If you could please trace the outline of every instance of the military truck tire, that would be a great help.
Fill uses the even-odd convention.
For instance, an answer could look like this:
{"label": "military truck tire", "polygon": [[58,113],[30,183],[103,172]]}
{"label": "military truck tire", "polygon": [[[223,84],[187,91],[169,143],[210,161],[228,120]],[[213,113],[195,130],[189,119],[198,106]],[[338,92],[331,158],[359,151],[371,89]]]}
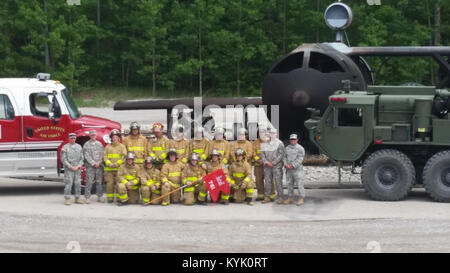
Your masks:
{"label": "military truck tire", "polygon": [[424,168],[423,174],[423,178],[424,184],[426,191],[430,197],[434,200],[438,202],[450,202],[450,151],[446,150],[438,153],[432,156],[427,162]]}
{"label": "military truck tire", "polygon": [[382,201],[398,201],[406,198],[414,183],[415,179],[415,169],[410,159],[403,153],[399,151],[391,149],[385,149],[374,152],[363,162],[361,177],[365,190],[372,199]]}

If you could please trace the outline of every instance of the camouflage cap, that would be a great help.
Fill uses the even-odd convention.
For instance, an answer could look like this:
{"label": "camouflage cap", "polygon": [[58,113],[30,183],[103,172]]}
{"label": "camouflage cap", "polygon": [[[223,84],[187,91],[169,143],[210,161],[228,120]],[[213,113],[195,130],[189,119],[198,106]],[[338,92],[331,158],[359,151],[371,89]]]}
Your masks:
{"label": "camouflage cap", "polygon": [[89,135],[95,135],[97,133],[96,130],[90,130],[89,133]]}
{"label": "camouflage cap", "polygon": [[74,133],[69,133],[69,138],[76,138],[76,134]]}

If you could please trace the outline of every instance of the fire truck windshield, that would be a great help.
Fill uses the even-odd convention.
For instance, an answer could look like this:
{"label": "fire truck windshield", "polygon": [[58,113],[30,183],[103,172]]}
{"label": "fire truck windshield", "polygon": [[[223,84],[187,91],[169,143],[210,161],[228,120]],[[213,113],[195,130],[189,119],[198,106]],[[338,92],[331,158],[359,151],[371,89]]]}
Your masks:
{"label": "fire truck windshield", "polygon": [[67,89],[63,89],[61,93],[64,101],[68,109],[70,115],[72,119],[76,119],[80,117],[81,115],[76,105],[73,100],[70,96],[67,91]]}

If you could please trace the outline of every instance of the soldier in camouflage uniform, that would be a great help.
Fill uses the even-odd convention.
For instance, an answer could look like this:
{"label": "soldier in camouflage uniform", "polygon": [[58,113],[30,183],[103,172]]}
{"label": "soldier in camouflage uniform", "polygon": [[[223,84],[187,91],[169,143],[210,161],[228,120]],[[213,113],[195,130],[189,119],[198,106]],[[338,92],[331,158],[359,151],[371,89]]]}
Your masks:
{"label": "soldier in camouflage uniform", "polygon": [[277,203],[282,205],[284,202],[283,194],[284,196],[282,181],[283,171],[282,166],[283,168],[284,147],[283,143],[278,139],[277,134],[277,130],[273,128],[270,131],[270,140],[261,145],[262,158],[264,165],[264,184],[265,196],[263,202],[264,203],[272,202],[271,201],[270,197],[272,189],[272,180],[275,180],[277,191],[278,198]]}
{"label": "soldier in camouflage uniform", "polygon": [[294,185],[297,184],[299,193],[299,199],[297,203],[298,207],[304,203],[305,191],[302,178],[303,174],[303,169],[302,162],[305,154],[305,150],[302,146],[298,144],[298,136],[295,134],[290,134],[290,144],[285,149],[285,153],[283,161],[284,165],[286,169],[286,181],[288,185],[289,193],[289,198],[283,203],[288,204],[293,204]]}
{"label": "soldier in camouflage uniform", "polygon": [[86,182],[85,193],[86,203],[90,204],[91,189],[94,183],[96,184],[96,193],[98,197],[97,201],[102,203],[103,201],[104,203],[102,181],[103,183],[103,156],[104,148],[101,142],[95,139],[97,135],[95,130],[91,130],[89,133],[91,139],[85,143],[83,147],[83,152],[85,161],[86,171]]}
{"label": "soldier in camouflage uniform", "polygon": [[83,165],[84,160],[82,147],[76,143],[76,133],[69,133],[69,143],[63,146],[61,150],[61,161],[64,167],[64,172],[65,190],[64,188],[65,205],[70,205],[70,199],[72,187],[74,184],[75,188],[75,203],[80,204],[85,203],[80,199],[81,191],[81,169]]}

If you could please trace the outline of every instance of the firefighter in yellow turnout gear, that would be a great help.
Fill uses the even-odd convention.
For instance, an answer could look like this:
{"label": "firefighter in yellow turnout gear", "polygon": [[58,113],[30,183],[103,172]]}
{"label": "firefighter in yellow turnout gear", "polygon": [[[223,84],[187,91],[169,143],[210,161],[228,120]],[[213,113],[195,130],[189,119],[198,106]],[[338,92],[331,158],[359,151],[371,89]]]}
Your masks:
{"label": "firefighter in yellow turnout gear", "polygon": [[196,153],[192,153],[189,158],[189,164],[187,164],[182,173],[182,177],[183,185],[188,185],[183,189],[184,193],[183,197],[185,205],[195,205],[197,197],[198,194],[198,199],[200,204],[206,204],[206,198],[207,192],[202,177],[207,174],[204,169],[199,166],[199,157]]}
{"label": "firefighter in yellow turnout gear", "polygon": [[215,149],[219,151],[221,155],[221,159],[224,164],[228,164],[228,160],[230,153],[230,148],[229,143],[228,141],[224,139],[224,129],[222,128],[217,128],[214,133],[214,137],[215,139],[209,143],[208,148],[207,154],[211,154],[212,150]]}
{"label": "firefighter in yellow turnout gear", "polygon": [[237,149],[241,149],[245,151],[246,155],[247,162],[251,163],[253,156],[253,146],[251,142],[246,139],[246,129],[244,128],[240,128],[238,132],[237,140],[230,144],[230,162],[232,162],[236,161],[235,152]]}
{"label": "firefighter in yellow turnout gear", "polygon": [[250,164],[245,160],[245,151],[241,149],[238,149],[235,151],[236,161],[231,164],[229,168],[229,174],[231,183],[231,187],[235,189],[234,190],[233,198],[236,203],[241,203],[245,201],[249,205],[253,205],[254,185],[252,181],[252,172]]}
{"label": "firefighter in yellow turnout gear", "polygon": [[160,172],[154,165],[155,158],[150,157],[146,157],[144,167],[141,171],[140,177],[141,185],[141,190],[142,200],[144,205],[153,204],[160,204],[161,202],[160,200],[150,203],[150,201],[155,199],[161,196]]}
{"label": "firefighter in yellow turnout gear", "polygon": [[[167,154],[168,154],[169,161],[163,165],[160,176],[161,176],[162,187],[161,190],[161,194],[164,195],[180,187],[182,182],[181,178],[181,174],[184,168],[185,164],[177,161],[177,151],[174,149],[170,149]],[[181,192],[179,191],[164,198],[163,199],[161,204],[164,206],[168,205],[172,202],[177,204],[181,198]]]}
{"label": "firefighter in yellow turnout gear", "polygon": [[202,129],[201,127],[196,129],[195,133],[195,137],[190,142],[190,151],[191,153],[195,153],[200,157],[200,161],[199,164],[201,165],[207,158],[207,151],[210,141],[203,136],[203,127]]}
{"label": "firefighter in yellow turnout gear", "polygon": [[106,146],[104,151],[103,158],[105,163],[104,172],[104,178],[106,185],[106,192],[108,204],[114,202],[115,194],[117,187],[120,182],[118,176],[118,171],[120,166],[124,163],[127,152],[126,148],[120,141],[120,133],[117,129],[113,129],[110,134],[111,143]]}
{"label": "firefighter in yellow turnout gear", "polygon": [[140,132],[140,125],[136,122],[132,122],[130,126],[130,135],[129,135],[125,138],[123,143],[127,149],[127,152],[133,152],[135,156],[135,162],[133,163],[143,166],[145,158],[147,154],[147,140]]}
{"label": "firefighter in yellow turnout gear", "polygon": [[186,164],[188,160],[189,152],[189,148],[190,144],[188,140],[184,139],[184,130],[182,126],[178,126],[176,129],[175,137],[176,138],[168,142],[167,148],[168,150],[173,149],[175,149],[177,153],[177,161],[182,162],[180,163]]}
{"label": "firefighter in yellow turnout gear", "polygon": [[[222,169],[225,175],[227,180],[230,184],[231,186],[232,180],[229,178],[228,173],[228,169],[222,161],[220,152],[216,149],[212,149],[210,156],[210,161],[206,162],[202,164],[202,168],[206,170],[207,174],[209,174],[217,170]],[[225,205],[229,204],[229,197],[231,196],[222,192],[220,198],[220,203],[225,204]]]}
{"label": "firefighter in yellow turnout gear", "polygon": [[153,126],[152,130],[154,135],[155,135],[156,139],[152,140],[153,139],[149,140],[147,147],[148,155],[151,157],[155,158],[154,164],[157,169],[161,170],[163,163],[167,163],[167,156],[166,151],[169,140],[162,132],[164,126],[160,123],[154,123]]}
{"label": "firefighter in yellow turnout gear", "polygon": [[118,186],[119,200],[119,205],[123,205],[128,203],[133,204],[138,203],[140,198],[139,193],[139,184],[140,182],[139,175],[141,172],[141,167],[134,163],[135,156],[132,152],[128,152],[126,159],[126,163],[119,168],[118,175],[120,182]]}

